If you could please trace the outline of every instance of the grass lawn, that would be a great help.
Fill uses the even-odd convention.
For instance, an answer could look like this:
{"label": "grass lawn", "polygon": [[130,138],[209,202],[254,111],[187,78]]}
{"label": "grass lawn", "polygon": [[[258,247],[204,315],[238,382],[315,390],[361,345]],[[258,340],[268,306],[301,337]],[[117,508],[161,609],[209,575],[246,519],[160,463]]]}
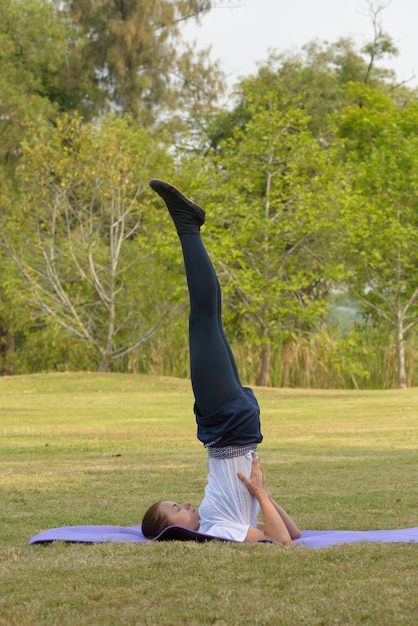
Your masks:
{"label": "grass lawn", "polygon": [[[188,500],[198,506],[205,486],[205,452],[196,439],[189,381],[170,378],[79,373],[0,378],[0,625],[98,626],[179,624],[252,625],[405,624],[416,625],[418,612],[418,544],[356,543],[318,550],[269,544],[248,545],[228,543],[76,544],[26,545],[30,537],[47,528],[71,525],[98,524],[130,526],[140,523],[143,512],[155,499]],[[418,526],[418,389],[383,391],[333,391],[258,389],[265,442],[259,448],[268,489],[304,529],[388,529]]]}

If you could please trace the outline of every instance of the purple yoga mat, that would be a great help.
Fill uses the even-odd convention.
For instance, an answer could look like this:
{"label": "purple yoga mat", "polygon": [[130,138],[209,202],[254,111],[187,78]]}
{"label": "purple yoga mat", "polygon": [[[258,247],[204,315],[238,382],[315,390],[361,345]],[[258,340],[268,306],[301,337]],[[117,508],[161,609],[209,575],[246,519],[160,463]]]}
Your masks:
{"label": "purple yoga mat", "polygon": [[[46,530],[31,538],[28,544],[48,543],[55,541],[75,542],[80,543],[113,542],[131,542],[140,543],[149,541],[142,533],[140,525],[128,527],[92,525],[94,526],[71,526]],[[308,530],[302,531],[300,539],[294,541],[292,545],[301,545],[311,548],[321,548],[344,543],[350,543],[362,541],[370,542],[401,543],[418,543],[418,527],[394,530],[377,530],[361,531],[339,530]],[[201,542],[209,541],[217,538],[180,527],[173,526],[166,529],[156,537],[153,541],[163,541],[176,540],[185,541],[189,540]]]}

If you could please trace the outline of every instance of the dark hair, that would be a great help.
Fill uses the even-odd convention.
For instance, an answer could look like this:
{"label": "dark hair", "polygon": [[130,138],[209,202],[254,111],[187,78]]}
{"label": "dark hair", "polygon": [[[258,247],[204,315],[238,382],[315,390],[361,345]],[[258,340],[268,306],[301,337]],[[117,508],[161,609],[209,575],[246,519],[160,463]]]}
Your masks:
{"label": "dark hair", "polygon": [[158,535],[166,528],[170,525],[167,516],[160,511],[160,507],[161,501],[159,501],[150,506],[146,512],[143,518],[142,523],[142,532],[146,538],[150,539],[154,539]]}

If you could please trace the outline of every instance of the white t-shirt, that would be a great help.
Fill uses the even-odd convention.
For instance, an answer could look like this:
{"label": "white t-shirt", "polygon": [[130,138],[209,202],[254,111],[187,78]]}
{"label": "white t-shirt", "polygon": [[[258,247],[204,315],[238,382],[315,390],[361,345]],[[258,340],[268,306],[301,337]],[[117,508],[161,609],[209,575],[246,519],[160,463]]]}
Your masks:
{"label": "white t-shirt", "polygon": [[250,526],[257,527],[259,508],[258,500],[251,495],[247,488],[237,476],[237,471],[249,476],[251,475],[252,461],[252,455],[251,451],[243,455],[229,458],[218,458],[208,457],[207,465],[209,469],[208,480],[204,498],[199,508],[200,520],[199,532],[222,538],[240,542],[244,541]]}

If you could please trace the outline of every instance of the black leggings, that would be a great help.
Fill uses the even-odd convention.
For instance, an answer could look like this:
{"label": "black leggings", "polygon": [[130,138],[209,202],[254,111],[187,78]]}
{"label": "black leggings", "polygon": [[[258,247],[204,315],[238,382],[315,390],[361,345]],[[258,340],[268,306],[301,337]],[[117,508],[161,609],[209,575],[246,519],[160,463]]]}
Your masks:
{"label": "black leggings", "polygon": [[234,357],[223,330],[221,314],[221,291],[219,282],[205,247],[199,235],[180,235],[190,299],[189,338],[191,381],[197,407],[201,415],[210,415],[234,397],[241,387]]}

